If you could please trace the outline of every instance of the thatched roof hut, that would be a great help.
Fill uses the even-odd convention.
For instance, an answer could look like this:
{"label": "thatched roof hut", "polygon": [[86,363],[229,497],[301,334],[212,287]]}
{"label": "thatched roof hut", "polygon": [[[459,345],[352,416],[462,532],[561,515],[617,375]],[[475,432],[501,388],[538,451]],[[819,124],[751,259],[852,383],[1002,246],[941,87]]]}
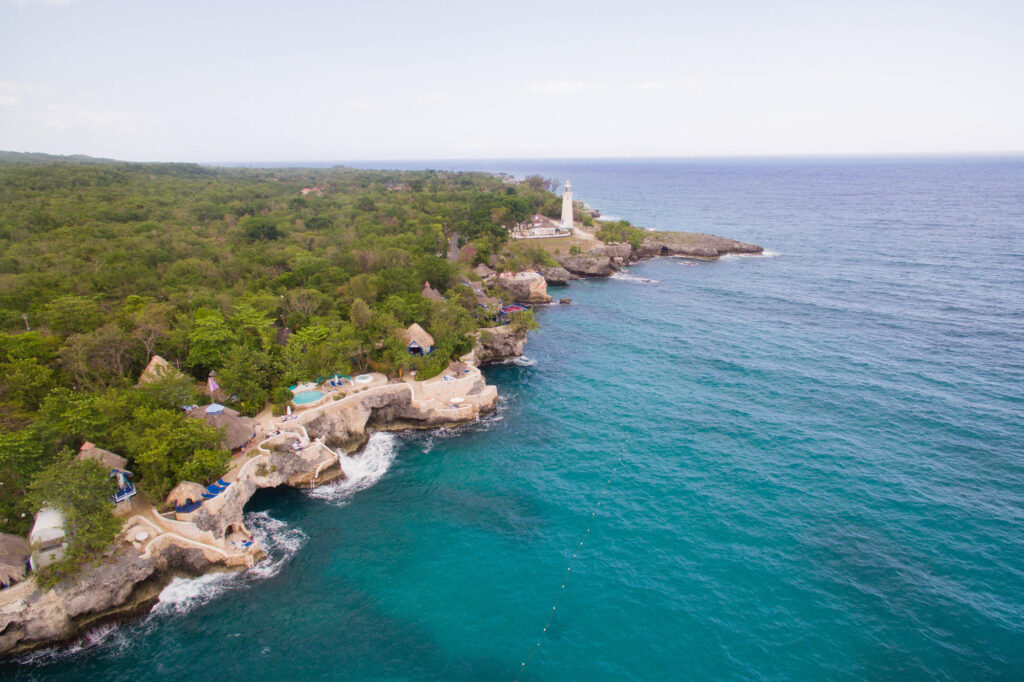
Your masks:
{"label": "thatched roof hut", "polygon": [[82,445],[79,454],[74,458],[78,461],[93,460],[100,462],[105,468],[113,470],[125,470],[128,462],[127,459],[109,451],[97,447],[89,441]]}
{"label": "thatched roof hut", "polygon": [[194,502],[203,501],[202,494],[207,491],[203,486],[197,483],[189,481],[182,481],[170,492],[166,500],[169,505],[176,506],[184,506]]}
{"label": "thatched roof hut", "polygon": [[27,540],[19,536],[0,533],[0,585],[10,586],[25,579],[26,572],[26,562],[30,554],[30,546]]}
{"label": "thatched roof hut", "polygon": [[475,274],[482,278],[486,278],[494,275],[496,272],[486,265],[487,264],[480,263],[472,270]]}
{"label": "thatched roof hut", "polygon": [[501,307],[501,300],[494,297],[488,296],[482,292],[477,292],[476,297],[478,305],[488,308],[492,307],[499,308]]}
{"label": "thatched roof hut", "polygon": [[407,345],[410,352],[417,352],[428,353],[434,348],[434,340],[431,335],[416,323],[412,323],[403,333],[403,338]]}
{"label": "thatched roof hut", "polygon": [[196,406],[186,412],[186,416],[201,419],[211,426],[224,429],[225,437],[221,444],[225,449],[234,450],[243,446],[252,438],[256,430],[256,422],[246,417],[240,416],[238,412],[216,403],[204,406]]}
{"label": "thatched roof hut", "polygon": [[168,363],[165,359],[155,354],[141,374],[137,385],[140,385],[156,381],[166,376],[172,375],[185,376],[178,369]]}
{"label": "thatched roof hut", "polygon": [[444,300],[442,295],[437,291],[433,289],[429,282],[425,282],[424,288],[421,292],[421,296],[430,300],[437,301],[439,302]]}

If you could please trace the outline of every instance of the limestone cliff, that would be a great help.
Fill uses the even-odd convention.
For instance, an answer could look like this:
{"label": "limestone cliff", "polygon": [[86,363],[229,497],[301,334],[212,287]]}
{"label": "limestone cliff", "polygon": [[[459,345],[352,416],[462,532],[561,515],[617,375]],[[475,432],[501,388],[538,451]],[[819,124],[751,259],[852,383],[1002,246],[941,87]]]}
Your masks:
{"label": "limestone cliff", "polygon": [[521,272],[513,275],[503,274],[495,278],[494,284],[508,292],[516,302],[525,303],[547,303],[551,301],[551,297],[547,292],[547,283],[541,274],[534,272]]}
{"label": "limestone cliff", "polygon": [[486,384],[478,368],[462,363],[452,363],[443,374],[425,381],[386,382],[386,377],[378,375],[380,383],[343,398],[302,412],[257,447],[237,470],[231,471],[228,488],[193,512],[160,514],[150,506],[127,519],[117,543],[100,561],[45,592],[30,579],[0,592],[0,656],[54,642],[68,641],[96,622],[150,604],[174,575],[183,573],[195,575],[219,566],[228,568],[250,566],[264,553],[257,545],[240,546],[231,541],[235,534],[248,536],[243,519],[245,505],[257,489],[285,485],[307,488],[344,475],[341,460],[365,441],[370,429],[423,428],[460,425],[496,408],[497,388]]}
{"label": "limestone cliff", "polygon": [[102,563],[86,567],[74,580],[65,580],[46,592],[37,588],[33,579],[5,590],[5,598],[0,604],[0,655],[28,649],[41,644],[68,640],[79,634],[85,626],[115,614],[133,609],[152,601],[173,574],[183,572],[196,575],[211,565],[200,550],[177,547],[158,556],[144,554],[129,546],[118,546],[112,556],[103,558]]}
{"label": "limestone cliff", "polygon": [[483,365],[519,357],[523,354],[523,349],[527,339],[527,332],[523,330],[517,331],[510,324],[502,326],[480,330],[474,356],[477,363]]}
{"label": "limestone cliff", "polygon": [[581,277],[610,277],[616,270],[610,257],[599,254],[593,255],[582,255],[562,257],[557,260],[562,267],[574,275]]}
{"label": "limestone cliff", "polygon": [[556,266],[554,267],[539,267],[538,270],[545,280],[548,285],[557,285],[559,286],[566,285],[572,280],[578,278],[562,266]]}

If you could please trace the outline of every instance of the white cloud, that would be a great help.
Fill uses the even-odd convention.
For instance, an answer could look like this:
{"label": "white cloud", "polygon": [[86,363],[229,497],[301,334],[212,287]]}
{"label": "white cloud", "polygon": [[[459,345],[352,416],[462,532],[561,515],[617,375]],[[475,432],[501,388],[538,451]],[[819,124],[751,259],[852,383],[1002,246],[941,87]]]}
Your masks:
{"label": "white cloud", "polygon": [[66,6],[70,5],[75,0],[5,0],[8,2],[20,6],[37,5]]}
{"label": "white cloud", "polygon": [[344,105],[348,108],[358,110],[368,110],[374,108],[373,103],[367,99],[359,97],[355,97],[345,100]]}
{"label": "white cloud", "polygon": [[636,83],[633,87],[639,90],[653,90],[660,89],[665,86],[663,83],[654,81],[645,81],[647,82]]}
{"label": "white cloud", "polygon": [[418,96],[415,100],[417,104],[435,104],[447,100],[449,96],[447,92],[429,92]]}
{"label": "white cloud", "polygon": [[556,81],[532,82],[526,87],[530,92],[535,93],[558,94],[598,89],[600,86],[596,84],[580,80],[573,81],[561,80],[554,80]]}
{"label": "white cloud", "polygon": [[132,115],[115,109],[90,107],[77,104],[51,104],[46,106],[40,114],[39,119],[41,124],[50,128],[63,131],[75,129],[109,129],[132,133],[137,132],[137,120]]}

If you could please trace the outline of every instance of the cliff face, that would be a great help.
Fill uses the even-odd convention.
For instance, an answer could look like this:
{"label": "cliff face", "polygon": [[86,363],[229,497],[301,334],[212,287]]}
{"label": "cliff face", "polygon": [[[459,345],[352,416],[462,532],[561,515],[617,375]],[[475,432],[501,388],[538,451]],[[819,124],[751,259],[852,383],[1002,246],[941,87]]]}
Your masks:
{"label": "cliff face", "polygon": [[156,598],[169,576],[176,572],[199,573],[210,565],[200,550],[177,547],[158,556],[146,556],[131,547],[120,547],[113,556],[94,566],[88,566],[73,580],[66,580],[47,592],[40,591],[31,580],[5,590],[7,598],[0,605],[0,655],[30,648],[41,643],[64,641],[77,635],[83,626],[115,613],[134,608]]}
{"label": "cliff face", "polygon": [[557,285],[559,286],[566,285],[572,280],[578,278],[562,266],[555,267],[539,267],[538,270],[546,281],[548,285]]}
{"label": "cliff face", "polygon": [[514,330],[510,324],[497,327],[481,330],[474,353],[476,361],[481,365],[493,363],[521,356],[527,339],[527,332]]}
{"label": "cliff face", "polygon": [[369,428],[425,428],[463,424],[497,407],[497,389],[486,384],[478,368],[455,362],[440,376],[424,381],[384,384],[300,414],[297,420],[281,426],[282,432],[264,442],[236,472],[227,489],[192,513],[170,517],[158,515],[154,509],[140,511],[126,521],[119,541],[98,565],[85,567],[78,575],[44,592],[30,579],[0,592],[0,656],[73,638],[92,623],[151,603],[174,574],[199,574],[216,565],[231,567],[250,565],[264,553],[256,545],[241,550],[229,541],[228,532],[244,531],[243,508],[258,488],[286,485],[306,488],[344,475],[339,459],[342,452],[355,450],[367,439]]}
{"label": "cliff face", "polygon": [[547,283],[544,277],[537,273],[518,273],[513,276],[502,275],[494,279],[494,284],[508,291],[516,302],[525,303],[547,303],[551,301],[551,296],[547,294]]}
{"label": "cliff face", "polygon": [[610,257],[600,254],[562,257],[557,260],[561,266],[574,275],[581,277],[609,277],[617,270],[613,265]]}

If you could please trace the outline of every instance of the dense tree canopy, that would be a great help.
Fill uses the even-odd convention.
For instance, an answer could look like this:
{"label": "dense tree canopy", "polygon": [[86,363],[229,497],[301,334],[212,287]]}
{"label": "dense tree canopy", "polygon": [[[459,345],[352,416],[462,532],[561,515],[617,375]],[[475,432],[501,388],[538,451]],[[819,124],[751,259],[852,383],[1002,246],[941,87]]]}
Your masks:
{"label": "dense tree canopy", "polygon": [[[25,156],[0,154],[0,497],[0,532],[27,532],[38,497],[28,493],[63,479],[66,455],[88,440],[127,457],[143,492],[158,498],[179,480],[212,481],[227,468],[219,431],[184,416],[182,405],[210,400],[200,389],[212,371],[234,407],[251,416],[270,402],[288,401],[290,384],[338,373],[417,369],[423,378],[442,371],[449,360],[471,349],[470,331],[492,324],[465,283],[473,265],[498,254],[510,265],[536,263],[545,256],[507,244],[507,228],[536,212],[557,215],[561,205],[545,180],[512,184],[490,174],[372,171],[348,169],[224,169],[185,164],[138,164]],[[436,353],[423,358],[409,356],[398,332],[415,321],[434,336]],[[140,372],[153,355],[162,355],[175,370],[154,383],[135,388]],[[419,295],[426,282],[445,296],[440,302]],[[445,258],[453,236],[462,249],[457,263]]]}

